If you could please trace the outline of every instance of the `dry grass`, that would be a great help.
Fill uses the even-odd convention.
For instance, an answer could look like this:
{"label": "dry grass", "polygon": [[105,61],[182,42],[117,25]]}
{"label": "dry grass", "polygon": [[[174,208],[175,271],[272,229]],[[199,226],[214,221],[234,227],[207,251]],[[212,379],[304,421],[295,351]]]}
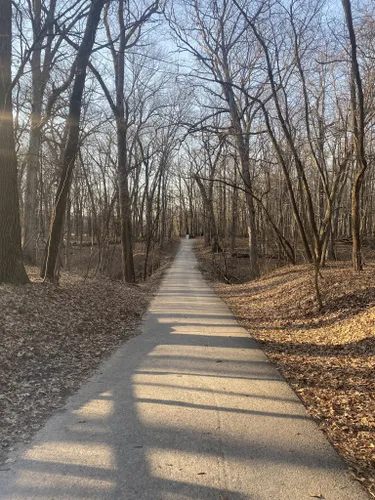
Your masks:
{"label": "dry grass", "polygon": [[[375,266],[368,263],[366,270],[359,274],[354,274],[347,263],[339,262],[322,270],[321,285],[325,309],[319,314],[314,300],[312,269],[306,265],[281,268],[252,283],[226,285],[217,281],[215,285],[217,290],[230,307],[241,323],[261,344],[266,354],[276,365],[303,401],[311,415],[316,419],[328,438],[352,469],[357,478],[375,498]],[[201,251],[202,263],[206,268],[211,264],[206,253]]]}

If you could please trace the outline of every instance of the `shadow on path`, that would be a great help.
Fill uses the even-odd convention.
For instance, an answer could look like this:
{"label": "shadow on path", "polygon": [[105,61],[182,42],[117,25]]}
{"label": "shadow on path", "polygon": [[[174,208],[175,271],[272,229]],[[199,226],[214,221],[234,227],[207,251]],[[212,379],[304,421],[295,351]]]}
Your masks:
{"label": "shadow on path", "polygon": [[0,472],[0,500],[18,500],[81,500],[85,499],[128,500],[246,500],[300,500],[311,498],[311,494],[329,493],[329,500],[361,500],[367,497],[358,486],[348,479],[344,466],[306,414],[298,399],[242,328],[234,320],[228,309],[206,285],[195,267],[195,260],[190,243],[185,241],[146,317],[143,334],[120,348],[95,377],[71,399],[65,412],[54,416],[37,436],[33,443],[18,459],[11,471]]}

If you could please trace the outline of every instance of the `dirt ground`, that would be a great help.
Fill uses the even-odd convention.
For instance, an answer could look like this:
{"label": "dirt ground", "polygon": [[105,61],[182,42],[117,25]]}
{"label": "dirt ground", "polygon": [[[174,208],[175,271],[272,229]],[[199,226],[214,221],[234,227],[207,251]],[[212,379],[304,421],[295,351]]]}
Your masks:
{"label": "dirt ground", "polygon": [[[22,286],[0,285],[0,463],[2,468],[6,467],[7,453],[20,443],[28,442],[33,434],[54,411],[62,406],[68,396],[77,390],[99,365],[101,361],[109,356],[120,344],[138,334],[143,314],[159,285],[164,271],[171,262],[179,243],[175,242],[158,255],[158,270],[146,282],[130,285],[117,280],[86,272],[85,250],[76,249],[81,261],[76,257],[72,259],[72,272],[67,272],[63,269],[59,285],[41,282],[37,268],[26,268],[32,283]],[[138,247],[137,264],[142,264],[140,247]]]}
{"label": "dirt ground", "polygon": [[[324,305],[323,311],[319,314],[315,302],[311,267],[307,265],[285,266],[267,273],[261,278],[253,282],[230,284],[223,283],[223,272],[218,270],[219,256],[213,264],[209,251],[201,248],[197,251],[201,267],[208,277],[216,276],[215,288],[250,334],[260,342],[266,354],[275,364],[299,396],[312,416],[347,463],[355,476],[375,499],[375,262],[371,261],[367,252],[365,270],[359,274],[353,273],[348,262],[342,261],[331,263],[322,271],[321,286]],[[246,265],[243,259],[239,262],[231,262],[230,266],[238,272]]]}

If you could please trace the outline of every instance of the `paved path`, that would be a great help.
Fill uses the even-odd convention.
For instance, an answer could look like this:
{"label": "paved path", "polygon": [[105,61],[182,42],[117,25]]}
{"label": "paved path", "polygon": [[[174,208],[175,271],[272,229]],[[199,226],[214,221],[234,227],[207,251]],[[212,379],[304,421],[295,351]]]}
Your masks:
{"label": "paved path", "polygon": [[351,480],[343,465],[322,434],[307,416],[299,400],[243,329],[239,327],[227,307],[205,283],[197,269],[191,241],[183,241],[180,251],[146,317],[143,333],[118,350],[101,368],[97,375],[70,400],[65,410],[51,418],[29,447],[21,453],[9,471],[0,471],[0,500],[80,500],[84,499],[127,500],[299,500],[317,498],[329,500],[363,500],[368,498],[357,483]]}

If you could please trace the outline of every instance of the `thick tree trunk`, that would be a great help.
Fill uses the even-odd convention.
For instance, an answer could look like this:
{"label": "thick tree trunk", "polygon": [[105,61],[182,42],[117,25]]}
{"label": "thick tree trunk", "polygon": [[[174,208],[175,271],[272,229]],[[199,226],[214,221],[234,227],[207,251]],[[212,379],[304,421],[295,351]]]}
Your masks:
{"label": "thick tree trunk", "polygon": [[29,144],[26,180],[25,202],[24,213],[23,248],[24,259],[30,264],[35,265],[36,263],[38,231],[37,216],[37,191],[39,160],[41,133],[40,128],[34,125],[38,114],[35,110],[31,119],[31,126]]}
{"label": "thick tree trunk", "polygon": [[250,275],[251,280],[259,277],[260,273],[258,257],[257,231],[256,226],[254,201],[251,192],[251,181],[249,168],[248,155],[240,153],[240,160],[243,178],[246,188],[246,194],[245,194],[247,209],[247,224],[249,244]]}
{"label": "thick tree trunk", "polygon": [[203,203],[205,208],[207,220],[207,227],[210,229],[211,235],[210,243],[213,254],[221,251],[218,234],[214,211],[213,206],[212,199],[210,199],[207,193],[204,185],[201,178],[196,173],[195,179],[201,194]]}
{"label": "thick tree trunk", "polygon": [[119,196],[120,207],[121,227],[122,257],[122,268],[124,281],[133,283],[135,280],[135,275],[133,254],[132,233],[132,218],[131,203],[129,191],[126,155],[126,141],[125,132],[120,123],[118,126],[118,169]]}
{"label": "thick tree trunk", "polygon": [[121,230],[122,252],[122,267],[124,280],[131,283],[135,282],[135,275],[133,254],[131,213],[129,209],[130,205],[128,191],[124,185],[120,190],[121,206]]}
{"label": "thick tree trunk", "polygon": [[17,163],[13,125],[11,86],[11,59],[12,19],[12,2],[8,0],[0,0],[1,11],[0,20],[0,101],[0,182],[0,283],[24,284],[28,282],[22,259],[21,240],[17,178]]}
{"label": "thick tree trunk", "polygon": [[[23,227],[23,256],[30,264],[36,264],[38,254],[37,243],[41,230],[37,215],[38,202],[37,197],[38,175],[40,166],[41,128],[43,98],[48,80],[49,80],[53,57],[52,44],[55,35],[53,26],[56,4],[56,0],[50,0],[42,5],[42,0],[34,0],[32,4],[33,22],[33,50],[30,61],[32,85],[32,100],[31,104],[29,146],[28,150],[27,161],[25,200],[25,211]],[[42,23],[42,9],[46,17]]]}
{"label": "thick tree trunk", "polygon": [[354,271],[361,271],[363,268],[363,262],[361,252],[361,242],[360,235],[361,231],[360,210],[360,198],[364,175],[367,169],[367,160],[365,152],[365,111],[364,96],[357,53],[357,44],[353,21],[351,4],[351,0],[342,0],[349,35],[351,50],[351,92],[352,122],[356,160],[356,170],[352,188],[351,211],[352,215],[351,222],[352,238],[353,242],[352,251],[352,263]]}
{"label": "thick tree trunk", "polygon": [[43,38],[40,34],[41,24],[41,0],[37,0],[33,3],[34,25],[34,37],[35,45],[30,62],[31,67],[32,89],[32,106],[30,118],[30,127],[29,146],[27,160],[25,203],[23,231],[23,255],[27,262],[31,264],[36,264],[38,231],[37,226],[37,190],[40,148],[41,144],[41,132],[40,125],[42,110],[42,100],[43,90],[41,64],[41,57]]}
{"label": "thick tree trunk", "polygon": [[121,225],[122,259],[122,268],[124,281],[129,282],[135,282],[135,275],[133,255],[132,232],[132,214],[128,180],[127,147],[127,130],[125,120],[125,101],[124,97],[125,83],[125,55],[126,39],[124,19],[124,0],[119,0],[118,9],[118,15],[120,30],[119,49],[114,61],[116,81],[116,99],[117,121],[118,170],[119,194]]}
{"label": "thick tree trunk", "polygon": [[[229,106],[232,123],[235,133],[235,138],[239,161],[241,169],[242,175],[246,190],[245,196],[247,208],[247,228],[249,243],[249,253],[250,275],[250,279],[255,279],[259,277],[260,273],[258,257],[258,249],[254,202],[252,194],[252,182],[250,174],[249,153],[249,147],[248,138],[243,130],[239,113],[233,91],[231,87],[225,86],[224,91]],[[230,82],[231,80],[227,67],[225,71],[227,81]]]}
{"label": "thick tree trunk", "polygon": [[352,263],[354,271],[361,271],[363,268],[363,264],[361,248],[360,211],[360,204],[361,182],[361,177],[357,174],[355,177],[352,188],[351,207],[351,218],[352,246]]}
{"label": "thick tree trunk", "polygon": [[46,279],[53,281],[56,279],[55,274],[66,206],[67,198],[69,192],[74,165],[78,150],[79,133],[82,99],[85,84],[87,68],[95,39],[96,32],[102,9],[106,0],[93,0],[89,12],[85,32],[75,61],[76,67],[76,72],[70,101],[68,118],[66,124],[68,134],[62,162],[62,172],[57,192],[55,205],[52,216],[50,233],[46,248],[45,259],[42,271],[42,276]]}

